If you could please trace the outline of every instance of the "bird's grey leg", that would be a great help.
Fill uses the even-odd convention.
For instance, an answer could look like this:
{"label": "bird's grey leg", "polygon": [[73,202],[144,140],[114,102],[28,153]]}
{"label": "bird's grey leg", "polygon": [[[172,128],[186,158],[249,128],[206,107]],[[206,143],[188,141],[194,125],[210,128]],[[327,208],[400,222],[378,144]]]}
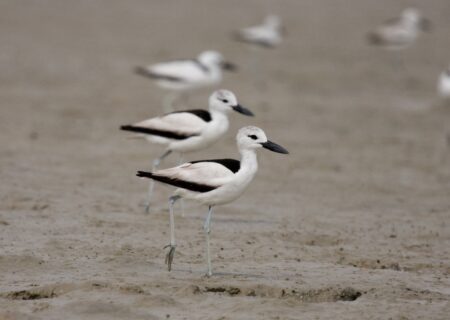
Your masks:
{"label": "bird's grey leg", "polygon": [[167,150],[158,158],[154,159],[152,169],[154,171],[158,168],[163,159],[165,158],[172,153],[172,150]]}
{"label": "bird's grey leg", "polygon": [[178,165],[181,165],[183,162],[183,153],[180,152],[179,155]]}
{"label": "bird's grey leg", "polygon": [[401,72],[406,74],[407,69],[404,63],[404,56],[402,56],[400,52],[394,51],[396,52],[387,52],[388,55],[389,53],[389,57],[392,69],[396,72],[398,73]]}
{"label": "bird's grey leg", "polygon": [[175,108],[174,107],[175,102],[179,96],[179,93],[175,92],[169,92],[165,97],[163,101],[163,106],[164,112],[170,112],[174,111]]}
{"label": "bird's grey leg", "polygon": [[206,253],[208,269],[207,272],[207,276],[212,276],[212,271],[210,255],[210,231],[212,211],[212,206],[209,206],[208,212],[203,228],[205,232],[206,238]]}
{"label": "bird's grey leg", "polygon": [[169,250],[167,254],[166,255],[165,262],[168,266],[168,271],[171,271],[171,268],[175,251],[176,246],[175,237],[175,229],[174,220],[173,207],[175,202],[179,199],[180,199],[180,196],[171,196],[169,199],[169,204],[170,226],[170,241],[169,245],[167,245],[163,248],[169,248]]}
{"label": "bird's grey leg", "polygon": [[[181,199],[180,203],[181,209],[181,216],[184,217],[185,217],[185,212],[184,199]],[[181,165],[183,162],[183,153],[180,152],[179,156],[178,165]]]}
{"label": "bird's grey leg", "polygon": [[[147,202],[145,208],[145,212],[148,213],[150,208],[151,200],[155,183],[153,179],[150,179],[149,184],[147,199]],[[169,155],[172,151],[170,150],[166,150],[160,157],[155,159],[153,162],[152,171],[155,171],[158,167],[163,159]]]}

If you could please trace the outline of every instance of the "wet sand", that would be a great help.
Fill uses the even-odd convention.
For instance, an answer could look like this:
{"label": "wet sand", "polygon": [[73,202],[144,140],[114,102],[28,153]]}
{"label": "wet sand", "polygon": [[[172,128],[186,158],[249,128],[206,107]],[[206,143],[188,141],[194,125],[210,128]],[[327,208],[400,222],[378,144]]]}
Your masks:
{"label": "wet sand", "polygon": [[[432,33],[423,35],[414,47],[401,52],[388,52],[366,46],[363,34],[384,19],[394,16],[411,2],[355,0],[292,1],[60,1],[42,1],[0,1],[0,97],[0,319],[436,319],[447,319],[450,312],[450,152],[445,138],[450,132],[450,103],[439,101],[435,94],[436,77],[449,61],[450,4],[447,0],[413,1],[436,24]],[[239,73],[227,74],[221,87],[234,91],[242,104],[257,113],[254,119],[232,114],[230,133],[218,144],[207,151],[185,156],[187,160],[222,157],[238,157],[234,137],[239,127],[250,124],[261,126],[272,139],[290,150],[289,156],[259,151],[260,171],[244,196],[234,203],[215,209],[212,223],[211,246],[215,275],[207,279],[205,273],[203,222],[207,209],[187,202],[185,218],[177,209],[176,232],[178,243],[172,272],[166,271],[163,248],[169,240],[167,201],[171,189],[157,185],[153,211],[148,216],[142,212],[147,182],[134,177],[136,170],[150,168],[152,159],[162,152],[162,148],[129,138],[118,126],[160,114],[163,91],[130,71],[137,65],[191,56],[212,47],[240,66]],[[234,28],[256,23],[268,12],[279,12],[286,24],[288,37],[279,49],[263,50],[233,42],[229,35]],[[188,102],[189,107],[204,108],[212,88],[193,93]],[[164,165],[176,164],[175,156]]]}

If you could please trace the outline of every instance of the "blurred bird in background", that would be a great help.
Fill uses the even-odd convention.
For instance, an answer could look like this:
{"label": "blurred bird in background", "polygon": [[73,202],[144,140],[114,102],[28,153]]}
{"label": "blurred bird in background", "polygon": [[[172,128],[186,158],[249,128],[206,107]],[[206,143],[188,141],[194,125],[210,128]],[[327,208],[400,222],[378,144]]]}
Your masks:
{"label": "blurred bird in background", "polygon": [[282,39],[282,35],[284,31],[280,17],[276,15],[268,15],[264,20],[264,22],[260,25],[250,27],[239,30],[235,34],[237,40],[257,45],[268,48],[276,47],[281,43]]}
{"label": "blurred bird in background", "polygon": [[402,12],[400,16],[389,20],[368,33],[367,38],[370,44],[383,47],[387,49],[403,49],[412,45],[416,40],[422,31],[431,31],[431,24],[429,20],[423,17],[421,12],[415,8],[407,8]]}
{"label": "blurred bird in background", "polygon": [[235,65],[226,61],[222,54],[216,51],[204,51],[196,59],[177,60],[169,62],[165,62],[143,67],[139,66],[135,68],[135,73],[154,80],[159,87],[166,89],[171,92],[165,98],[163,102],[164,111],[168,112],[173,111],[175,102],[182,94],[199,88],[217,85],[222,81],[222,70],[228,70],[232,71],[236,69]]}

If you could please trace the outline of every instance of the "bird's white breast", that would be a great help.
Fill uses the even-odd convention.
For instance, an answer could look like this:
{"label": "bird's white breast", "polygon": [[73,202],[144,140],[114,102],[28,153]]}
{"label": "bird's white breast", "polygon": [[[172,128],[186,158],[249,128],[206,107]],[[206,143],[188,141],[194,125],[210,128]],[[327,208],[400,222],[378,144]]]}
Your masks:
{"label": "bird's white breast", "polygon": [[438,85],[438,91],[441,97],[448,98],[450,98],[450,75],[449,75],[445,72],[444,72],[440,75]]}

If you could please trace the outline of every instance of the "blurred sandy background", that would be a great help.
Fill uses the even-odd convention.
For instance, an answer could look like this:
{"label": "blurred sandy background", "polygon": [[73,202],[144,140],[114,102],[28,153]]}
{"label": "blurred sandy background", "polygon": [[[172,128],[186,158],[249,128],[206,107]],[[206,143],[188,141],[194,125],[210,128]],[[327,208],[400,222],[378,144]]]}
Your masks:
{"label": "blurred sandy background", "polygon": [[[450,107],[434,96],[437,75],[450,61],[450,4],[449,0],[405,1],[342,0],[300,1],[98,1],[20,1],[1,0],[0,11],[0,319],[432,319],[448,319],[450,312],[450,156],[445,137],[450,131]],[[155,197],[157,208],[149,215],[143,215],[143,203],[147,182],[134,177],[136,169],[150,169],[151,160],[163,150],[140,141],[128,140],[118,126],[160,114],[163,92],[154,85],[130,72],[137,65],[194,56],[205,49],[216,49],[241,67],[238,74],[226,74],[222,87],[235,91],[241,103],[254,111],[258,117],[251,119],[232,114],[232,127],[223,141],[207,151],[188,156],[186,160],[207,157],[238,157],[233,136],[238,128],[249,123],[263,127],[270,137],[292,151],[288,157],[262,151],[258,154],[261,170],[245,195],[235,203],[215,209],[212,226],[212,258],[216,276],[205,278],[203,220],[207,210],[188,202],[186,217],[176,216],[178,246],[172,273],[166,271],[163,246],[168,242],[168,218],[166,201],[171,189],[157,186]],[[368,47],[363,39],[366,31],[414,3],[436,25],[432,33],[424,35],[410,50],[394,53]],[[282,16],[289,34],[285,42],[277,50],[259,50],[231,41],[229,34],[233,29],[258,23],[268,12]],[[205,108],[210,89],[196,92],[189,101],[189,107]],[[174,165],[176,156],[164,165]],[[403,67],[394,64],[401,58]]]}

